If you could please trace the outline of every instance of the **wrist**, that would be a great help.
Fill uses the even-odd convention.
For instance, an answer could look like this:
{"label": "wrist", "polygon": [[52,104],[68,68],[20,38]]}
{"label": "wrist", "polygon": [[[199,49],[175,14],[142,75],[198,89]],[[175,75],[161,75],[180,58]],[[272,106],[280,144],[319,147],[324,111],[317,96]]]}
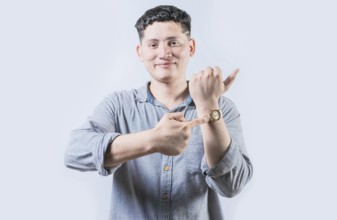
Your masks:
{"label": "wrist", "polygon": [[156,132],[155,133],[155,128],[151,128],[153,129],[148,130],[143,133],[145,141],[145,144],[147,153],[154,153],[158,152],[158,149],[155,147],[158,146],[154,143],[156,143],[155,137],[157,136],[155,136]]}
{"label": "wrist", "polygon": [[152,154],[157,152],[156,149],[156,144],[154,138],[155,137],[154,134],[155,134],[154,129],[149,129],[151,130],[147,130],[138,133],[140,138],[138,140],[140,141],[134,140],[138,142],[140,148],[141,147],[143,149],[141,150],[143,155],[147,155]]}
{"label": "wrist", "polygon": [[219,108],[219,104],[217,103],[213,103],[211,104],[200,106],[196,106],[196,110],[197,110],[198,117],[208,116],[212,110],[220,109]]}
{"label": "wrist", "polygon": [[220,120],[222,118],[222,114],[218,104],[214,104],[210,105],[201,107],[199,105],[199,109],[197,106],[197,113],[199,118],[204,118],[204,117],[208,119],[208,122],[214,122]]}

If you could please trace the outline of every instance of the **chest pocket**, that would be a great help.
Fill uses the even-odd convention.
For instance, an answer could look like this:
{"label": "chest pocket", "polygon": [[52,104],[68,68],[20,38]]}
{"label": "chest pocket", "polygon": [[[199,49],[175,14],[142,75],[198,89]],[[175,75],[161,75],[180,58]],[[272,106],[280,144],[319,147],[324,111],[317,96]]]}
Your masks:
{"label": "chest pocket", "polygon": [[201,173],[201,163],[204,153],[203,147],[203,143],[202,142],[198,143],[199,142],[192,142],[194,143],[190,143],[184,153],[185,165],[188,171],[193,174],[194,173]]}
{"label": "chest pocket", "polygon": [[200,127],[194,127],[192,131],[192,136],[188,145],[184,152],[184,156],[185,166],[188,171],[189,172],[193,174],[197,173],[201,173],[201,162],[203,158],[204,154],[204,150],[202,137],[200,129]]}

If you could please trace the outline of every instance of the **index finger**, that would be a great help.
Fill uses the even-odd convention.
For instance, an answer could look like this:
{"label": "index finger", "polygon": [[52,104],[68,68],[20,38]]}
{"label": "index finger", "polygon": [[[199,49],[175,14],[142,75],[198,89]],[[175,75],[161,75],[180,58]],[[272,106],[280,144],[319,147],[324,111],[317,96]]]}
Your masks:
{"label": "index finger", "polygon": [[209,119],[206,115],[206,117],[198,118],[188,121],[186,123],[188,127],[192,128],[199,125],[206,123],[210,122],[209,121]]}

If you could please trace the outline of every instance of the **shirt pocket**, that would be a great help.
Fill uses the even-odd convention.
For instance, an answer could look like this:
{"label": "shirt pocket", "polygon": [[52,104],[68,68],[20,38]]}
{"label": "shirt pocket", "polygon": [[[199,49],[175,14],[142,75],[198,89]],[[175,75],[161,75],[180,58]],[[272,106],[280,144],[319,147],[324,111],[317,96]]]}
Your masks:
{"label": "shirt pocket", "polygon": [[201,173],[201,162],[204,154],[203,143],[202,141],[193,141],[189,143],[187,148],[184,153],[184,158],[185,166],[188,172],[192,174]]}

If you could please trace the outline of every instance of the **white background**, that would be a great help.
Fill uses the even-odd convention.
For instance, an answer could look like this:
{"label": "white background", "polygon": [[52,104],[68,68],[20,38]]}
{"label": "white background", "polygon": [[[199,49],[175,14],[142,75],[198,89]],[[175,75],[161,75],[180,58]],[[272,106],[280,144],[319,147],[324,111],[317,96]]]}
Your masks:
{"label": "white background", "polygon": [[224,209],[228,220],[337,219],[336,135],[337,30],[337,6],[334,0],[289,0],[269,1],[265,0],[209,1],[157,1],[71,0],[45,1],[1,0],[0,5],[0,135],[1,158],[0,163],[0,219],[48,219],[83,220],[106,219],[109,213],[111,177],[102,177],[95,173],[82,173],[64,168],[63,157],[71,130],[79,126],[107,94],[115,90],[137,88],[143,85],[150,78],[134,52],[138,40],[134,24],[144,11],[159,4],[173,4],[187,11],[192,17],[192,36],[197,40],[197,52],[189,65],[188,76],[205,67],[217,65],[223,69],[224,77],[235,67],[240,67],[241,71],[235,83],[226,95],[234,101],[241,112],[247,148],[254,165],[254,175],[252,180],[240,195],[232,199],[223,199]]}

